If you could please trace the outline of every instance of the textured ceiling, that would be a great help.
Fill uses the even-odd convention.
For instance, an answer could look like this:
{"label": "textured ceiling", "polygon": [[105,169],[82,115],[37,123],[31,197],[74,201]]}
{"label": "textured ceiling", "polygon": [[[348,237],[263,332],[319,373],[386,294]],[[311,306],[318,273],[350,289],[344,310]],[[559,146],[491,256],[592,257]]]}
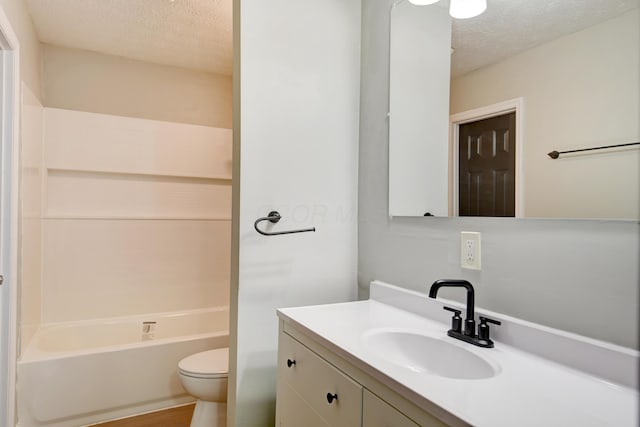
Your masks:
{"label": "textured ceiling", "polygon": [[39,39],[43,42],[55,45],[88,50],[156,63],[229,75],[232,71],[232,0],[27,0],[29,8]]}
{"label": "textured ceiling", "polygon": [[[42,42],[62,46],[89,50],[151,62],[229,75],[232,71],[232,0],[27,0],[38,35]],[[452,57],[452,75],[457,76],[501,60],[514,54],[567,34],[575,32],[638,7],[640,0],[488,0],[488,10],[478,17],[465,20],[454,20],[452,45],[455,50]]]}
{"label": "textured ceiling", "polygon": [[481,16],[464,20],[453,20],[452,46],[454,50],[452,57],[452,76],[459,76],[484,66],[497,62],[517,53],[565,35],[573,33],[639,7],[640,0],[487,0],[488,8]]}

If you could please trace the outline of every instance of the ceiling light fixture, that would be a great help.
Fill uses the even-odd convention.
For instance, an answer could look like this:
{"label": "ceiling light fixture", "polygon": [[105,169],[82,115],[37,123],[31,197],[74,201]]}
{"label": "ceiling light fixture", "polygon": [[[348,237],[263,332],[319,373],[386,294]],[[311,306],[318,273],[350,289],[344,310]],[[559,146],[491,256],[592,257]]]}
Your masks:
{"label": "ceiling light fixture", "polygon": [[472,18],[481,14],[486,10],[487,6],[486,0],[451,0],[450,5],[450,14],[453,18],[462,19]]}
{"label": "ceiling light fixture", "polygon": [[[452,17],[458,19],[465,19],[474,17],[480,15],[486,10],[487,6],[486,0],[450,0],[450,8],[449,12]],[[440,0],[407,0],[412,4],[419,6],[430,5],[435,3]]]}
{"label": "ceiling light fixture", "polygon": [[409,0],[409,2],[415,5],[416,5],[420,6],[433,4],[440,0]]}

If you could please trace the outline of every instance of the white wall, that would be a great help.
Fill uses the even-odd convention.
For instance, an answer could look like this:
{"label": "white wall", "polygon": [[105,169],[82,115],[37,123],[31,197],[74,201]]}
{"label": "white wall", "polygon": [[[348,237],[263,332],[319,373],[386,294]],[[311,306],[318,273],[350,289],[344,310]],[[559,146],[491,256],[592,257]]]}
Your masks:
{"label": "white wall", "polygon": [[20,58],[21,76],[22,80],[32,91],[36,98],[41,99],[41,57],[40,44],[27,8],[27,2],[22,0],[0,0],[0,6],[10,21],[11,25],[19,40],[20,46]]}
{"label": "white wall", "polygon": [[41,321],[42,289],[42,208],[43,186],[43,107],[27,85],[22,84],[21,137],[22,144],[21,152],[21,260],[20,311],[20,348],[25,349]]}
{"label": "white wall", "polygon": [[[367,297],[369,281],[377,279],[426,293],[432,281],[442,278],[461,278],[469,280],[476,286],[478,306],[546,325],[631,347],[638,347],[639,224],[631,221],[440,218],[388,218],[387,213],[388,136],[386,116],[388,105],[388,9],[393,0],[363,0],[363,13],[362,89],[358,203],[358,282],[362,297]],[[460,233],[464,231],[482,231],[482,271],[461,270],[460,265]],[[442,296],[463,300],[455,289]]]}
{"label": "white wall", "polygon": [[[14,295],[19,294],[16,288],[22,279],[22,275],[19,270],[15,275],[17,280],[13,280],[14,273],[12,271],[0,291],[0,340],[0,405],[0,425],[4,425],[6,420],[13,418],[14,395],[14,378],[10,378],[15,372],[14,348],[10,347],[18,343],[9,341],[15,338],[9,330],[17,319],[10,319],[9,316],[17,316],[18,307],[14,307]],[[7,20],[19,42],[20,76],[22,83],[31,89],[35,98],[39,99],[41,91],[40,84],[40,55],[39,44],[24,1],[18,0],[0,0],[1,15],[3,20]],[[14,189],[18,189],[18,182],[11,183]],[[22,165],[13,164],[14,171]],[[19,195],[14,193],[14,199],[17,203]],[[12,421],[7,421],[7,427],[14,425]],[[22,243],[18,241],[18,252]],[[18,240],[21,238],[18,230]],[[18,110],[15,114],[21,114]],[[20,156],[14,156],[17,160]],[[15,206],[11,206],[12,211]]]}
{"label": "white wall", "polygon": [[21,343],[28,342],[34,329],[40,321],[40,249],[41,243],[40,226],[40,209],[41,183],[39,182],[42,152],[41,143],[42,119],[41,114],[41,86],[40,45],[24,1],[15,0],[0,0],[0,6],[7,17],[20,43],[21,103],[21,137],[22,151],[20,180],[22,188],[30,192],[28,197],[23,197],[20,208],[20,235],[19,250],[23,257],[21,261],[19,278],[21,289],[26,284],[20,295],[20,319],[27,327],[21,328],[20,335]]}
{"label": "white wall", "polygon": [[529,50],[499,63],[473,72],[452,81],[451,92],[451,114],[519,97],[524,97],[523,131],[524,149],[524,215],[528,217],[573,218],[640,218],[640,149],[636,147],[622,150],[562,156],[553,161],[545,154],[550,152],[640,141],[640,9],[637,8],[620,16]]}
{"label": "white wall", "polygon": [[229,288],[231,194],[231,77],[155,64],[82,50],[42,45],[43,104],[47,107],[45,138],[45,190],[44,200],[42,321],[48,322],[188,309],[228,304]]}
{"label": "white wall", "polygon": [[[235,87],[234,107],[237,113],[234,118],[234,210],[231,339],[235,341],[237,353],[230,356],[229,426],[268,426],[274,424],[276,383],[277,307],[354,300],[356,287],[356,204],[360,38],[360,0],[290,1],[235,0],[234,32],[236,63],[233,76],[239,79]],[[316,226],[317,232],[269,237],[259,235],[253,228],[254,221],[271,210],[278,210],[284,217],[272,230],[282,230]]]}
{"label": "white wall", "polygon": [[232,85],[231,76],[227,76],[150,63],[83,50],[66,48],[44,44],[42,57],[44,106],[51,107],[157,120],[195,124],[215,127],[232,128]]}
{"label": "white wall", "polygon": [[43,322],[52,322],[110,317],[228,305],[229,289],[231,189],[231,130],[49,108],[45,108],[45,171],[42,316]]}

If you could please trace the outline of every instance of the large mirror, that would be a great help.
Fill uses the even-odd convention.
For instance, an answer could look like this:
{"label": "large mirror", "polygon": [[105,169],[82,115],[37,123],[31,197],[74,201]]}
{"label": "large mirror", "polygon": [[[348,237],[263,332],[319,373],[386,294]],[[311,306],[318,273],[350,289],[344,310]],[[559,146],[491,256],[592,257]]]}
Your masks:
{"label": "large mirror", "polygon": [[[482,15],[466,20],[448,19],[447,0],[428,6],[416,6],[406,1],[396,2],[391,11],[390,145],[389,210],[391,216],[512,216],[519,217],[639,219],[640,215],[640,145],[629,145],[640,141],[640,17],[638,0],[586,0],[578,2],[534,2],[527,0],[492,0]],[[442,63],[447,63],[450,55],[450,80],[443,81]],[[446,86],[448,94],[445,100],[438,90],[426,91],[430,85]],[[564,152],[613,145],[618,147],[586,151]],[[425,61],[425,55],[432,55],[433,61]]]}

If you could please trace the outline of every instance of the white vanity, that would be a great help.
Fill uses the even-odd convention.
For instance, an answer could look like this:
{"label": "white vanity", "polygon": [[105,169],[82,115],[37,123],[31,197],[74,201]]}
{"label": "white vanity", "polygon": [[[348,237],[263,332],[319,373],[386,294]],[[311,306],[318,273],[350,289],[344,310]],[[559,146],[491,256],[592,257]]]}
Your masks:
{"label": "white vanity", "polygon": [[[638,426],[638,351],[625,348],[556,330],[480,309],[476,313],[502,321],[491,332],[496,348],[480,348],[447,336],[450,314],[442,309],[443,301],[430,299],[424,294],[402,289],[379,282],[372,282],[370,300],[347,303],[277,310],[280,321],[276,426],[285,427],[343,426],[347,427],[462,426],[492,427],[509,426]],[[447,301],[447,306],[462,307],[458,303]]]}

